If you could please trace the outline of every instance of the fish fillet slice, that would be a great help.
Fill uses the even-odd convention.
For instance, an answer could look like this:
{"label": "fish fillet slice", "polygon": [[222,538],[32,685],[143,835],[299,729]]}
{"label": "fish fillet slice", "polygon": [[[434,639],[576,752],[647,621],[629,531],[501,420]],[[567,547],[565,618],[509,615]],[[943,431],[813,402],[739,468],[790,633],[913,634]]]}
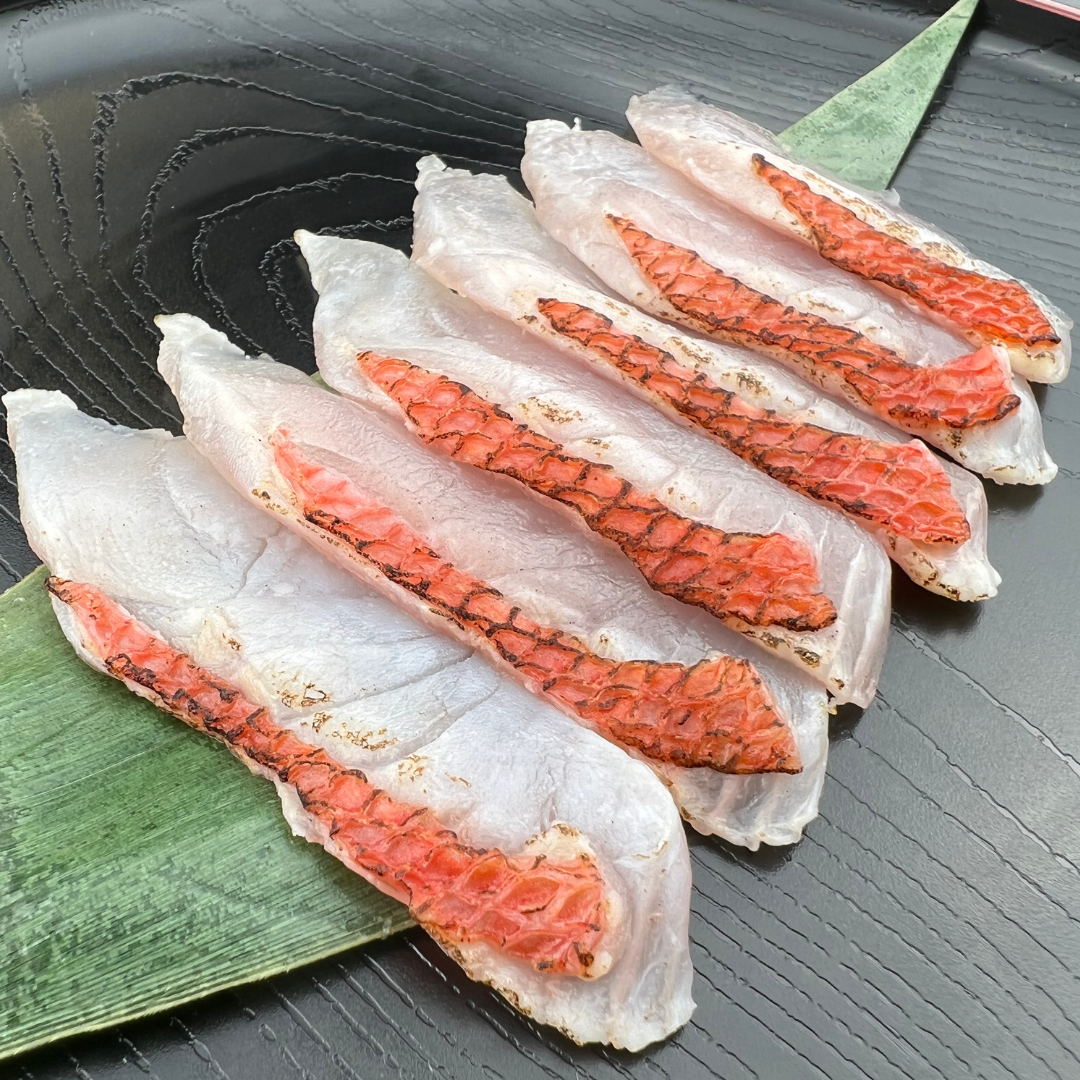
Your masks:
{"label": "fish fillet slice", "polygon": [[[371,549],[333,514],[333,497],[345,498],[351,513],[359,491],[366,506],[391,509],[394,518],[423,540],[425,551],[398,552],[430,569],[428,551],[436,552],[456,570],[496,591],[532,623],[566,632],[603,661],[683,665],[684,669],[722,657],[750,659],[793,735],[803,769],[799,774],[734,775],[645,759],[666,782],[685,816],[703,832],[715,832],[745,846],[793,842],[816,811],[827,747],[825,694],[808,680],[747,643],[710,616],[652,591],[619,551],[572,522],[564,509],[502,478],[459,464],[417,442],[394,418],[321,390],[300,373],[265,359],[248,359],[222,336],[191,316],[160,317],[164,338],[158,364],[181,404],[188,435],[241,494],[399,606],[435,628],[470,644],[480,637],[447,614],[462,596],[440,590],[443,582],[459,583],[454,576],[440,577],[433,594],[409,575],[406,561],[399,575],[386,559],[388,575],[357,548]],[[282,442],[281,430],[327,487],[324,527],[306,518],[302,490],[305,469],[280,471],[274,441]],[[526,678],[484,637],[485,653],[521,680]],[[385,543],[371,554],[397,557]],[[640,679],[645,669],[634,664],[626,669]],[[549,660],[575,661],[561,650]],[[499,599],[485,592],[482,601]],[[548,697],[570,713],[564,702]]]}
{"label": "fish fillet slice", "polygon": [[586,977],[602,976],[610,966],[610,955],[596,963],[608,920],[603,883],[598,867],[584,852],[573,864],[530,855],[509,858],[498,850],[478,850],[464,844],[427,809],[401,802],[371,784],[362,772],[342,766],[324,751],[304,742],[239,692],[163,641],[93,586],[53,578],[48,581],[49,591],[75,613],[86,647],[115,679],[142,688],[158,705],[198,730],[226,744],[238,757],[270,773],[295,793],[305,810],[332,841],[328,846],[340,859],[409,905],[410,913],[427,931],[450,947],[479,940],[542,971]]}
{"label": "fish fillet slice", "polygon": [[962,333],[973,344],[999,344],[1007,349],[1014,371],[1036,381],[1060,382],[1068,372],[1070,353],[1069,320],[1042,296],[994,267],[972,257],[948,236],[906,214],[877,194],[855,189],[789,159],[771,133],[671,86],[632,99],[626,114],[642,144],[660,160],[685,174],[708,192],[777,229],[814,247],[829,263],[880,286]]}
{"label": "fish fillet slice", "polygon": [[[726,624],[803,668],[842,700],[862,701],[872,693],[884,647],[889,576],[887,562],[872,540],[832,512],[809,503],[713,444],[711,439],[672,422],[560,351],[524,336],[519,330],[449,291],[398,253],[384,246],[299,232],[297,236],[320,294],[314,327],[321,374],[334,389],[410,424],[400,406],[365,374],[356,358],[366,352],[400,359],[469,388],[529,429],[581,460],[610,466],[614,474],[681,517],[728,532],[781,533],[799,541],[813,556],[822,591],[836,607],[837,619],[822,630],[800,633],[778,626],[758,628],[736,619]],[[577,510],[560,504],[566,519],[588,530]],[[549,506],[557,501],[536,493],[535,503]],[[616,556],[621,552],[614,542],[606,545]]]}
{"label": "fish fillet slice", "polygon": [[845,399],[861,411],[921,437],[962,464],[1001,483],[1046,483],[1057,471],[1044,449],[1039,412],[1026,382],[1010,372],[1006,353],[999,344],[985,344],[972,354],[968,339],[867,281],[838,269],[804,244],[714,198],[637,146],[609,133],[571,129],[555,120],[530,123],[522,166],[541,224],[611,287],[639,307],[711,337],[750,346]]}
{"label": "fish fillet slice", "polygon": [[819,590],[812,554],[804,546],[780,534],[726,533],[677,514],[603,465],[568,453],[561,445],[515,420],[499,407],[462,384],[408,362],[381,357],[369,352],[357,357],[361,370],[400,406],[422,440],[456,460],[508,476],[577,510],[592,530],[618,544],[653,588],[684,602],[696,604],[720,618],[734,617],[754,626],[783,626],[793,630],[819,630],[835,622],[836,609]]}
{"label": "fish fillet slice", "polygon": [[625,372],[680,413],[723,441],[724,445],[775,478],[815,498],[828,502],[854,517],[875,523],[918,543],[962,544],[971,539],[971,530],[944,471],[914,445],[880,442],[811,425],[790,422],[740,399],[711,381],[707,376],[680,365],[673,356],[638,337],[617,331],[610,319],[584,306],[543,297],[536,306],[554,330],[602,357],[616,369]]}
{"label": "fish fillet slice", "polygon": [[491,587],[448,564],[388,508],[375,504],[346,478],[307,459],[280,428],[270,436],[276,467],[297,497],[305,520],[341,540],[390,581],[420,597],[482,648],[490,648],[537,693],[544,694],[613,740],[656,760],[689,767],[704,766],[731,773],[798,772],[801,768],[791,731],[778,713],[760,678],[747,661],[721,657],[688,667],[637,661],[619,663],[601,658],[565,632],[536,624]]}
{"label": "fish fillet slice", "polygon": [[22,517],[35,549],[55,572],[53,605],[62,629],[84,660],[192,724],[222,737],[251,769],[275,782],[292,830],[327,849],[385,891],[411,904],[417,917],[471,976],[492,985],[537,1021],[554,1025],[574,1039],[638,1049],[678,1028],[693,1010],[687,931],[690,873],[681,824],[666,790],[644,766],[542,703],[445,635],[427,629],[335,567],[271,517],[243,500],[182,440],[159,431],[134,432],[79,413],[64,394],[21,390],[4,397],[16,456]]}
{"label": "fish fillet slice", "polygon": [[[357,253],[319,280],[341,281],[341,321],[348,320],[353,340],[386,350],[403,342],[426,343],[434,355],[415,358],[476,389],[482,387],[518,420],[535,425],[538,411],[524,405],[537,390],[508,375],[519,364],[546,375],[535,386],[551,388],[567,379],[558,401],[592,423],[576,422],[574,448],[595,461],[599,452],[623,475],[638,456],[613,458],[609,429],[628,433],[627,418],[609,412],[619,398],[597,387],[594,395],[607,397],[604,422],[593,424],[588,367],[713,440],[786,487],[841,510],[873,536],[915,581],[952,599],[975,600],[993,595],[1000,579],[986,558],[986,501],[980,481],[884,424],[851,410],[757,353],[689,335],[609,297],[582,264],[540,228],[531,204],[499,177],[450,169],[431,156],[420,161],[412,259],[444,283],[505,320],[501,334],[476,309],[411,281],[376,247],[339,248]],[[776,484],[760,490],[754,470],[738,469],[728,483],[746,492],[745,500],[718,486],[710,491],[730,513],[723,522],[745,529],[763,503],[775,500]],[[714,470],[728,458],[669,428],[651,444],[644,428],[634,430],[638,445],[693,465],[697,477]],[[342,392],[357,394],[354,357],[342,349],[340,361],[323,364],[325,376]],[[828,543],[813,542],[821,574],[853,555],[835,535]],[[797,500],[792,510],[821,536],[830,517],[817,507]],[[330,250],[347,242],[301,235],[302,247],[334,266]],[[382,317],[374,312],[375,296],[412,297]],[[334,355],[344,332],[328,326],[324,355]],[[511,322],[543,344],[524,347]],[[566,357],[560,371],[550,345]],[[478,344],[469,353],[462,343],[470,338]],[[566,437],[544,427],[562,443]]]}
{"label": "fish fillet slice", "polygon": [[1020,405],[1020,398],[1011,392],[1008,375],[991,346],[932,367],[911,364],[866,336],[784,304],[715,269],[693,252],[649,235],[630,220],[608,214],[607,219],[623,241],[626,249],[677,319],[718,338],[753,347],[799,366],[810,381],[820,383],[824,388],[857,397],[868,409],[908,430],[965,429],[1001,420]]}

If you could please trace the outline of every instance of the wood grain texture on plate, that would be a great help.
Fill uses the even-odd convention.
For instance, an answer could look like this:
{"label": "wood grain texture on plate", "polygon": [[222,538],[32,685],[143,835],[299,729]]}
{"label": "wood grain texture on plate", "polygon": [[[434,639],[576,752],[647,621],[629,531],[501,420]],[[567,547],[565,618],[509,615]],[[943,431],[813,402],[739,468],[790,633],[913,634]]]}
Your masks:
{"label": "wood grain texture on plate", "polygon": [[266,976],[412,925],[407,910],[310,844],[289,834],[273,786],[247,772],[224,751],[77,659],[55,621],[39,569],[0,598],[0,925],[4,927],[4,962],[0,967],[0,1057],[69,1032],[165,1009],[211,990]]}
{"label": "wood grain texture on plate", "polygon": [[[1075,626],[1080,590],[1080,374],[1040,393],[1050,452],[1063,470],[1045,491],[989,488],[991,560],[1004,576],[1000,597],[981,606],[951,604],[896,579],[896,618],[878,700],[863,714],[838,718],[821,815],[798,848],[750,855],[696,838],[693,933],[698,1013],[674,1039],[637,1057],[579,1048],[517,1015],[486,989],[469,983],[416,932],[7,1064],[18,1080],[421,1078],[764,1080],[1074,1079],[1080,1072],[1080,657]],[[414,157],[436,151],[454,165],[514,173],[527,120],[548,115],[624,131],[628,95],[678,79],[778,131],[887,57],[948,7],[947,0],[199,0],[182,3],[88,0],[4,15],[8,58],[0,166],[12,197],[0,203],[0,383],[66,388],[78,403],[126,424],[177,427],[175,406],[152,370],[157,340],[149,320],[161,309],[193,311],[233,335],[239,344],[313,370],[309,320],[315,303],[290,236],[297,226],[408,245]],[[908,208],[1080,314],[1080,26],[1006,0],[986,0],[896,182]],[[3,450],[0,551],[12,580],[34,566],[17,526],[11,456]]]}

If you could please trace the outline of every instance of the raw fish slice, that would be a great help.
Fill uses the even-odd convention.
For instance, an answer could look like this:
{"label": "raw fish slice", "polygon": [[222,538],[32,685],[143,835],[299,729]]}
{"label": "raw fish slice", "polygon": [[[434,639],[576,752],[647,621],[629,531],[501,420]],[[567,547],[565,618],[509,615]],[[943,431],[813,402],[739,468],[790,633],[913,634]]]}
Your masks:
{"label": "raw fish slice", "polygon": [[[638,763],[531,697],[446,636],[428,630],[333,566],[270,517],[248,505],[183,441],[161,432],[133,432],[81,415],[62,394],[22,390],[5,397],[17,460],[22,514],[35,550],[68,580],[51,579],[55,609],[64,631],[86,661],[225,743],[254,771],[275,781],[293,830],[332,852],[383,890],[400,899],[471,976],[489,982],[530,1015],[581,1041],[603,1040],[635,1050],[677,1029],[692,1011],[687,930],[690,875],[681,826],[664,787]],[[399,695],[423,685],[412,717],[382,713],[382,746],[370,747],[361,702]]]}
{"label": "raw fish slice", "polygon": [[531,690],[559,703],[606,736],[652,760],[734,773],[801,771],[793,736],[776,711],[770,695],[748,661],[722,657],[689,666],[636,661],[617,662],[595,655],[579,641],[558,629],[538,625],[496,590],[447,563],[388,508],[375,503],[345,477],[308,459],[280,427],[270,437],[276,468],[289,487],[305,519],[351,548],[363,563],[425,601],[433,613],[456,625],[465,638],[489,649],[516,672]]}
{"label": "raw fish slice", "polygon": [[362,772],[347,768],[273,720],[266,710],[165,642],[93,586],[51,577],[46,586],[75,616],[84,647],[108,673],[201,732],[220,740],[255,772],[269,776],[300,801],[311,831],[320,835],[327,850],[406,905],[416,920],[449,950],[479,941],[512,958],[526,961],[539,971],[590,978],[606,974],[614,958],[600,951],[609,927],[609,903],[597,863],[583,847],[574,860],[532,854],[509,858],[498,850],[468,848],[427,809],[404,803],[373,786]]}
{"label": "raw fish slice", "polygon": [[1006,348],[1014,371],[1034,381],[1057,383],[1066,377],[1070,360],[1069,319],[1040,294],[983,261],[975,259],[950,237],[900,210],[894,200],[847,185],[790,159],[771,133],[671,86],[632,99],[626,114],[642,144],[652,154],[732,206],[813,247],[835,266],[864,278],[957,330],[975,345],[996,344]]}
{"label": "raw fish slice", "polygon": [[[745,659],[753,648],[708,615],[651,591],[618,550],[567,521],[562,510],[509,482],[457,464],[415,442],[393,419],[317,388],[300,373],[265,359],[249,360],[224,337],[190,315],[159,318],[165,336],[158,364],[180,402],[189,436],[237,489],[361,578],[432,625],[481,646],[500,666],[529,681],[509,648],[505,657],[493,641],[462,624],[501,614],[502,597],[512,598],[511,616],[570,635],[593,663],[698,666],[722,655]],[[803,771],[796,776],[737,776],[649,761],[679,796],[697,827],[755,847],[762,842],[792,842],[814,814],[823,776],[826,742],[824,693],[802,676],[762,655],[752,660],[781,716],[792,728]],[[555,639],[536,659],[572,674],[576,659]],[[639,685],[617,695],[613,705],[638,694]],[[313,494],[323,505],[317,514],[306,501]],[[277,463],[284,448],[288,475],[282,475]],[[411,570],[439,570],[433,579]],[[585,724],[576,702],[568,709]],[[514,633],[518,623],[496,627]],[[528,633],[524,645],[540,643]],[[423,536],[421,549],[409,538]],[[378,536],[360,533],[376,526]]]}
{"label": "raw fish slice", "polygon": [[[873,694],[887,630],[889,581],[888,564],[870,540],[834,514],[803,500],[720,449],[704,436],[668,421],[647,405],[614,389],[608,380],[449,291],[389,247],[297,233],[320,297],[313,326],[322,377],[342,393],[403,417],[402,404],[367,375],[357,356],[387,355],[460,385],[448,389],[451,405],[464,386],[528,431],[523,437],[531,446],[541,439],[561,447],[551,466],[563,469],[562,457],[609,467],[612,475],[671,511],[720,529],[784,534],[797,539],[811,552],[826,596],[836,601],[837,621],[820,632],[799,634],[775,625],[766,631],[731,623],[805,668],[843,700],[863,701]],[[600,508],[580,486],[566,495],[577,505],[566,513],[573,521]],[[514,469],[553,496],[550,478],[521,472],[519,460]],[[478,414],[459,415],[450,407],[446,420],[455,425]],[[595,474],[583,464],[585,478]]]}
{"label": "raw fish slice", "polygon": [[[607,297],[586,269],[540,229],[531,205],[501,178],[446,169],[436,158],[420,161],[412,258],[445,284],[633,390],[674,417],[707,432],[739,457],[793,489],[841,510],[882,541],[887,552],[921,585],[956,599],[977,600],[993,594],[1000,579],[986,559],[986,502],[981,483],[963,470],[940,460],[920,442],[910,441],[812,389],[771,362],[745,350],[693,338]],[[348,314],[357,327],[375,321],[370,303],[372,273],[392,275],[390,266],[372,269],[359,257],[349,279],[356,282],[352,301],[361,315]],[[459,359],[451,376],[474,387],[478,356]],[[355,392],[341,371],[352,371],[351,358],[328,375],[340,390]],[[514,336],[504,334],[506,345],[494,344],[506,358],[522,350]],[[398,341],[412,338],[413,304],[398,331]],[[452,330],[458,336],[483,334],[483,319],[471,319],[472,330]],[[547,349],[528,354],[531,367],[546,363]],[[300,234],[303,245],[337,243]],[[438,307],[440,327],[451,327],[450,314]],[[386,348],[393,339],[389,332],[378,332]],[[500,403],[512,400],[499,385]],[[497,374],[510,362],[490,365]],[[397,290],[409,288],[393,276]],[[530,419],[511,408],[516,419]]]}
{"label": "raw fish slice", "polygon": [[918,435],[971,468],[1000,482],[1046,483],[1057,470],[1044,451],[1039,414],[1027,383],[1010,372],[1003,348],[987,344],[971,355],[968,341],[872,285],[834,267],[804,245],[714,199],[637,146],[606,132],[585,132],[552,120],[530,123],[522,169],[534,197],[540,223],[612,287],[641,308],[715,338],[745,345],[780,361],[869,414]]}

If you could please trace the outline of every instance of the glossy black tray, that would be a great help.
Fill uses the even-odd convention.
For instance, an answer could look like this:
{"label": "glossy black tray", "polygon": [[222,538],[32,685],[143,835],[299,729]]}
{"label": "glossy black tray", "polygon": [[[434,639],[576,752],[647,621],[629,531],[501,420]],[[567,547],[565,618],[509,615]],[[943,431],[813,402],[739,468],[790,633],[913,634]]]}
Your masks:
{"label": "glossy black tray", "polygon": [[[1064,385],[1038,392],[1059,477],[1047,490],[989,488],[992,559],[1005,578],[999,598],[979,606],[955,606],[896,578],[894,628],[879,697],[864,714],[846,708],[837,719],[822,812],[799,847],[753,854],[692,836],[696,1015],[678,1036],[640,1056],[579,1047],[517,1015],[488,989],[471,984],[418,932],[111,1032],[79,1038],[0,1066],[5,1078],[333,1078],[696,1078],[1077,1078],[1080,1073],[1080,660],[1075,623],[1080,606],[1080,378]],[[844,0],[222,0],[89,0],[3,13],[7,63],[2,92],[0,236],[0,383],[64,388],[85,408],[126,424],[177,427],[177,409],[153,370],[158,310],[192,310],[244,345],[313,371],[309,324],[314,298],[290,235],[296,227],[329,228],[408,249],[414,158],[424,152],[514,175],[526,119],[550,115],[623,130],[627,95],[666,81],[688,80],[750,117],[778,130],[885,57],[948,5]],[[897,184],[909,207],[1080,313],[1080,25],[1002,0],[983,8]],[[0,575],[10,584],[35,565],[18,523],[11,454],[0,445]]]}

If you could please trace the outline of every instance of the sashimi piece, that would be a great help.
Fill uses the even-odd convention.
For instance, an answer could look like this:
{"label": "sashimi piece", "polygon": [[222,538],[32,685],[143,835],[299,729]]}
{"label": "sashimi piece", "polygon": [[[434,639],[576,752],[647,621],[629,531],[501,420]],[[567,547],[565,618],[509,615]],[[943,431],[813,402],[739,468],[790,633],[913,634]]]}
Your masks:
{"label": "sashimi piece", "polygon": [[777,360],[866,413],[919,436],[971,468],[1000,482],[1046,483],[1056,470],[1045,453],[1037,408],[1026,382],[1009,371],[1008,357],[1001,345],[987,344],[974,351],[964,338],[871,284],[837,269],[803,244],[714,199],[637,146],[606,132],[585,132],[551,120],[530,123],[522,166],[541,224],[614,289],[643,309],[718,340],[744,345]]}
{"label": "sashimi piece", "polygon": [[[583,364],[627,388],[788,487],[839,510],[880,540],[888,553],[918,583],[954,599],[977,600],[993,594],[1000,579],[986,558],[986,502],[981,483],[967,472],[939,459],[925,447],[819,393],[769,360],[749,351],[692,337],[610,298],[582,265],[540,229],[531,205],[501,178],[447,169],[435,158],[420,161],[412,259],[447,285],[564,353],[576,362],[561,393],[570,396],[583,377]],[[568,371],[551,358],[551,348],[526,347],[508,325],[500,336],[477,311],[403,279],[390,257],[356,246],[352,265],[342,258],[339,270],[342,314],[355,326],[354,344],[375,333],[383,350],[418,337],[443,340],[437,362],[448,376],[474,388],[481,385],[517,420],[535,424],[534,412],[515,404],[530,396],[507,376],[517,358],[535,370]],[[374,315],[382,281],[392,282],[395,295],[414,294],[400,318]],[[500,360],[449,348],[453,339],[471,336],[499,354]],[[325,373],[339,390],[355,393],[347,377],[355,366],[351,358]],[[300,234],[303,248],[347,243]],[[700,470],[726,457],[699,451],[693,459]],[[593,459],[604,429],[590,441],[574,440]],[[746,504],[727,493],[722,501],[729,507],[761,502],[747,492]],[[839,550],[832,544],[817,551],[826,563]],[[675,460],[690,461],[692,440]],[[583,409],[565,395],[560,408]],[[731,481],[743,486],[745,470],[736,470]],[[609,417],[607,424],[625,431],[625,421]]]}
{"label": "sashimi piece", "polygon": [[829,263],[876,284],[958,331],[975,345],[996,344],[1006,348],[1014,371],[1037,382],[1060,382],[1069,371],[1071,321],[1039,293],[965,251],[957,242],[931,226],[901,211],[893,200],[842,183],[788,157],[772,133],[673,87],[666,87],[632,98],[626,114],[642,144],[649,152],[728,204],[815,248]]}
{"label": "sashimi piece", "polygon": [[498,850],[468,848],[427,809],[404,803],[371,784],[362,772],[345,766],[274,721],[266,710],[165,642],[94,586],[50,577],[48,591],[73,611],[85,647],[114,678],[145,691],[148,698],[196,729],[223,742],[255,771],[270,773],[295,796],[337,857],[408,905],[412,916],[433,936],[451,949],[466,942],[483,942],[507,956],[530,963],[536,970],[591,978],[607,973],[613,958],[600,952],[609,922],[603,881],[595,861],[583,850],[573,862],[526,855],[509,858]]}
{"label": "sashimi piece", "polygon": [[[646,404],[616,390],[608,380],[449,291],[399,253],[380,245],[301,233],[297,235],[320,296],[313,326],[322,377],[339,392],[402,418],[410,429],[420,433],[398,400],[372,378],[362,356],[390,356],[465,388],[529,431],[527,440],[545,439],[581,463],[607,466],[622,483],[682,518],[729,532],[781,533],[796,540],[811,554],[825,595],[834,601],[837,619],[819,632],[797,632],[778,626],[760,629],[731,619],[730,625],[810,671],[842,700],[862,701],[873,694],[888,625],[889,572],[886,560],[870,540],[838,516],[805,501],[717,447],[708,438],[667,420]],[[565,507],[565,518],[582,528],[590,506]],[[550,506],[553,500],[550,491],[536,493],[536,502]],[[446,420],[459,422],[453,409]]]}
{"label": "sashimi piece", "polygon": [[403,903],[471,976],[492,984],[527,1013],[575,1038],[637,1049],[676,1030],[692,1011],[687,930],[690,874],[681,825],[664,787],[640,764],[529,695],[453,640],[425,628],[339,570],[274,520],[241,499],[184,441],[162,432],[132,432],[80,414],[63,394],[22,390],[4,397],[17,461],[22,514],[32,544],[58,575],[49,581],[62,629],[85,660],[198,729],[223,741],[250,769],[276,783],[290,825]]}
{"label": "sashimi piece", "polygon": [[[589,720],[590,699],[546,692],[566,684],[554,675],[588,676],[590,688],[623,662],[638,684],[612,685],[610,701],[598,700],[606,719],[619,720],[629,698],[642,706],[636,717],[647,720],[651,665],[680,665],[685,673],[720,656],[746,660],[754,648],[711,617],[651,590],[619,551],[566,519],[566,511],[504,479],[459,464],[415,441],[396,420],[321,389],[294,370],[265,359],[248,359],[223,336],[190,316],[163,316],[159,367],[178,398],[189,437],[238,490],[344,567],[429,624],[483,650],[496,665],[532,686],[581,723],[602,730]],[[644,758],[667,782],[681,808],[697,827],[749,845],[793,841],[814,813],[822,780],[826,745],[824,691],[764,654],[750,659],[775,705],[772,717],[791,727],[803,772],[738,776]],[[681,685],[693,692],[701,688],[696,676]],[[508,635],[496,643],[487,631]]]}
{"label": "sashimi piece", "polygon": [[612,468],[569,453],[561,445],[523,424],[461,383],[418,366],[367,352],[358,356],[359,369],[399,405],[423,442],[437,447],[454,459],[517,479],[538,492],[576,509],[592,530],[619,545],[653,588],[724,618],[733,617],[753,626],[781,626],[793,630],[820,630],[836,621],[836,609],[819,590],[812,553],[804,546],[781,534],[728,533],[680,515],[613,472]]}
{"label": "sashimi piece", "polygon": [[390,509],[375,503],[345,477],[307,458],[280,427],[270,435],[275,466],[295,497],[305,519],[349,546],[364,562],[428,603],[432,611],[455,623],[466,636],[487,642],[533,691],[544,694],[615,741],[657,761],[734,773],[799,772],[801,767],[791,731],[777,713],[771,697],[749,661],[720,657],[689,666],[638,661],[618,662],[600,657],[566,632],[536,624],[495,589],[448,564]]}

